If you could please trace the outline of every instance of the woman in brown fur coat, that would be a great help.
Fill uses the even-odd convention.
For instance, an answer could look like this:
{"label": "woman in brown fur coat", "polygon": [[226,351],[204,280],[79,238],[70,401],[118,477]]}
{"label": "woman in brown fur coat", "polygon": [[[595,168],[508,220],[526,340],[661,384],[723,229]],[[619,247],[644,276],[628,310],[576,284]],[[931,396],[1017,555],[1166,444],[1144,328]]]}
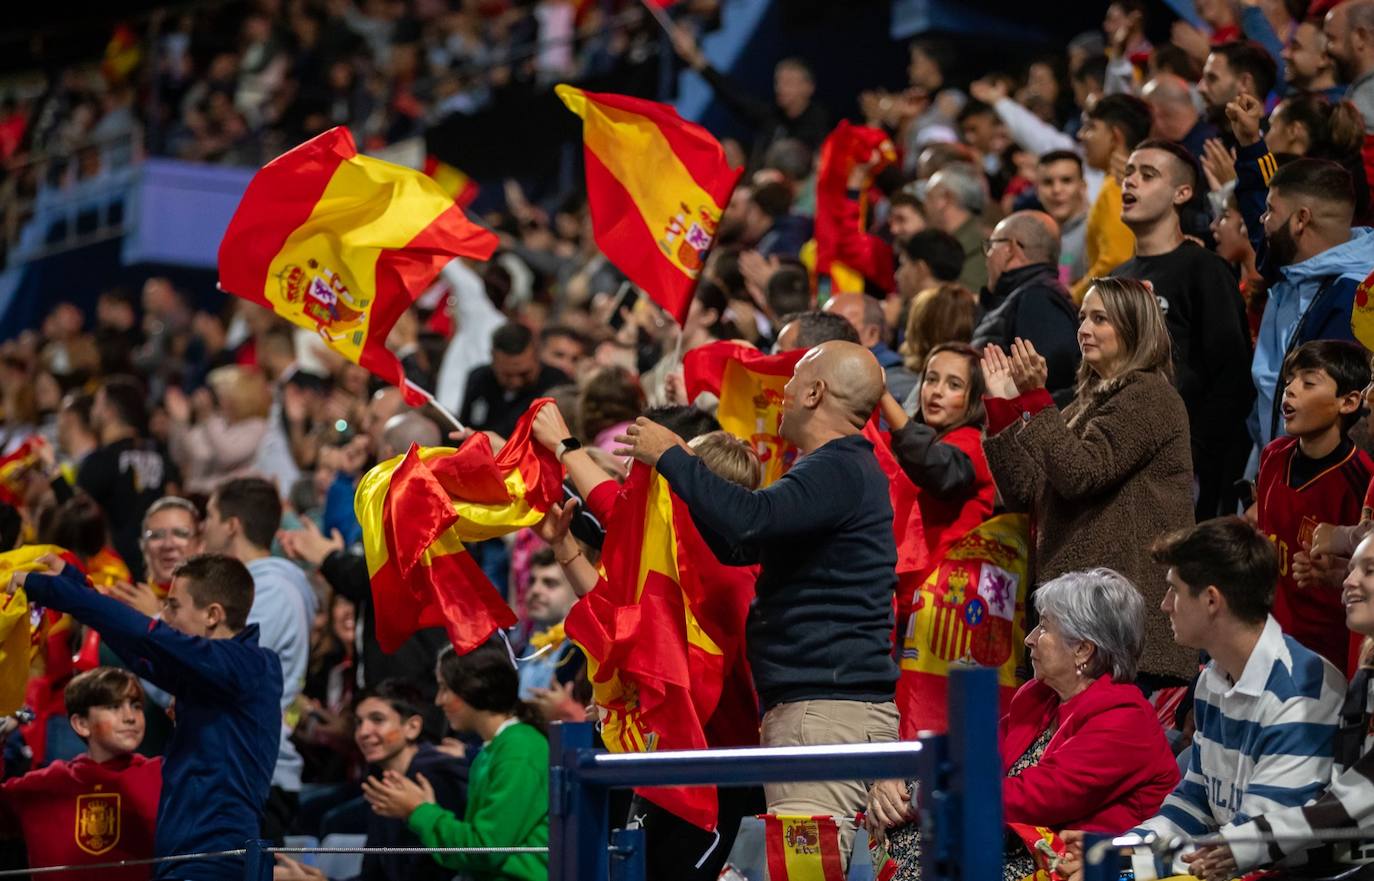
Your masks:
{"label": "woman in brown fur coat", "polygon": [[1044,389],[1045,363],[1028,342],[1017,340],[1010,358],[995,346],[985,350],[983,366],[988,392],[988,426],[984,447],[993,476],[1008,508],[1031,513],[1035,542],[1034,577],[1039,583],[1073,570],[1108,566],[1135,582],[1146,599],[1146,648],[1140,664],[1142,685],[1148,691],[1184,684],[1197,670],[1197,654],[1176,644],[1166,617],[1158,610],[1166,589],[1165,572],[1150,559],[1149,547],[1158,535],[1194,524],[1188,415],[1172,381],[1170,336],[1155,296],[1137,280],[1103,278],[1095,279],[1081,306],[1078,340],[1083,353],[1075,399],[1060,412]]}

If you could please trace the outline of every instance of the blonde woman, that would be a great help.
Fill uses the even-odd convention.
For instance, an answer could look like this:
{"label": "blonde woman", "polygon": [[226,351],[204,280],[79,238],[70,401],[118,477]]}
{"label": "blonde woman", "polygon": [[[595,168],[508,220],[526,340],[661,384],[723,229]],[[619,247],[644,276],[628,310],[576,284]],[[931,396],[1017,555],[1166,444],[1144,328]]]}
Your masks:
{"label": "blonde woman", "polygon": [[198,405],[200,419],[192,423],[193,404],[178,387],[169,388],[164,401],[170,420],[169,444],[171,454],[181,468],[189,492],[210,492],[223,479],[251,474],[256,455],[266,433],[271,395],[265,379],[255,370],[237,366],[225,366],[212,371],[207,378],[207,386],[213,394],[213,404],[202,396]]}
{"label": "blonde woman", "polygon": [[[1035,540],[1035,580],[1039,583],[1077,569],[1108,566],[1142,588],[1148,608],[1159,608],[1166,586],[1162,570],[1150,559],[1149,546],[1161,534],[1193,524],[1193,488],[1188,416],[1172,381],[1171,340],[1156,298],[1140,281],[1098,277],[1083,299],[1077,336],[1082,355],[1074,401],[1060,411],[1045,390],[1046,364],[1027,341],[1016,340],[1010,357],[993,345],[985,350],[982,366],[987,386],[988,429],[983,444],[995,482],[1008,507],[1031,513]],[[1181,685],[1197,670],[1197,654],[1175,644],[1165,616],[1151,615],[1146,618],[1146,647],[1140,666],[1146,691]]]}

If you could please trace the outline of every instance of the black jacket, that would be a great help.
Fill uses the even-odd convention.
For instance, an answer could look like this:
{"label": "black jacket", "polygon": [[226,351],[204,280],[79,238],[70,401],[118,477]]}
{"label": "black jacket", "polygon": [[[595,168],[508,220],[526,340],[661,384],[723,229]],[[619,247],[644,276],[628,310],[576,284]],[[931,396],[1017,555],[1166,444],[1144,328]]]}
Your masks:
{"label": "black jacket", "polygon": [[[427,743],[422,743],[405,773],[412,781],[422,774],[434,788],[437,804],[460,817],[464,817],[468,779],[468,762],[442,753]],[[359,877],[360,881],[447,881],[453,877],[453,871],[442,866],[428,853],[413,854],[366,854]],[[366,847],[422,847],[422,842],[409,828],[406,820],[383,817],[369,811]],[[374,768],[368,770],[378,777]]]}
{"label": "black jacket", "polygon": [[991,290],[985,288],[979,297],[983,313],[971,343],[978,348],[994,343],[1006,350],[1017,337],[1029,340],[1048,363],[1049,371],[1047,389],[1052,393],[1074,388],[1081,354],[1077,341],[1077,314],[1071,296],[1059,279],[1057,266],[1042,262],[1004,272]]}

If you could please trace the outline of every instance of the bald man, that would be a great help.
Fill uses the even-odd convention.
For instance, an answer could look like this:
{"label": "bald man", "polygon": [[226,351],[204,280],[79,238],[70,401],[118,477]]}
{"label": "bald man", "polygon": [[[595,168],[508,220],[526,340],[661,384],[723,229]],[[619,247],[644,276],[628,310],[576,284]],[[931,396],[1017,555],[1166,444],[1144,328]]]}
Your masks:
{"label": "bald man", "polygon": [[1205,141],[1221,136],[1216,127],[1203,118],[1194,102],[1192,88],[1187,81],[1173,74],[1161,74],[1149,81],[1142,92],[1142,97],[1150,106],[1153,113],[1152,137],[1181,143],[1193,156],[1202,157]]}
{"label": "bald man", "polygon": [[1006,349],[1017,338],[1029,339],[1050,365],[1047,387],[1052,394],[1073,389],[1080,353],[1077,342],[1077,317],[1072,298],[1059,275],[1060,238],[1058,224],[1047,214],[1037,211],[1020,211],[1006,217],[996,227],[984,246],[989,285],[979,296],[984,315],[973,333],[974,346],[993,344]]}
{"label": "bald man", "polygon": [[[858,344],[832,340],[808,350],[785,387],[781,433],[803,453],[795,465],[775,484],[753,493],[712,474],[675,434],[642,418],[626,430],[633,457],[656,467],[683,501],[719,560],[732,565],[762,564],[747,624],[747,652],[763,709],[762,742],[770,746],[893,741],[897,736],[898,713],[893,702],[897,672],[891,645],[896,557],[888,483],[862,430],[884,390],[883,371],[871,353]],[[775,784],[764,787],[771,813],[851,816],[866,803],[862,781]],[[842,848],[853,845],[853,825],[842,824]]]}
{"label": "bald man", "polygon": [[831,296],[823,311],[843,316],[858,333],[861,344],[868,348],[883,369],[887,388],[897,400],[904,401],[918,383],[918,376],[907,368],[901,356],[887,345],[888,328],[882,304],[878,299],[861,293],[842,293]]}

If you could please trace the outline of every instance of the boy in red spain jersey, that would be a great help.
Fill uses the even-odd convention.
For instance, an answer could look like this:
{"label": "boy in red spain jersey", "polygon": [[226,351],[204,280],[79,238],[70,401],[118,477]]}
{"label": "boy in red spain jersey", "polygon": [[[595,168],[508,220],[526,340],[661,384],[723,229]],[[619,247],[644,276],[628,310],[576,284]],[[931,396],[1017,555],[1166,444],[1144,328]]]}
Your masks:
{"label": "boy in red spain jersey", "polygon": [[1371,379],[1369,355],[1360,345],[1348,341],[1324,340],[1306,343],[1288,356],[1283,369],[1285,384],[1281,409],[1285,435],[1274,440],[1262,451],[1257,489],[1257,526],[1277,547],[1281,569],[1272,613],[1285,632],[1350,675],[1359,643],[1346,627],[1338,577],[1334,583],[1320,567],[1314,567],[1310,552],[1318,523],[1354,524],[1360,520],[1362,503],[1374,472],[1374,461],[1354,446],[1347,434],[1360,414],[1364,389]]}
{"label": "boy in red spain jersey", "polygon": [[[161,785],[162,758],[149,759],[135,753],[144,736],[143,692],[137,677],[127,670],[103,667],[74,676],[63,692],[71,726],[88,746],[88,751],[69,762],[59,761],[23,776],[0,783],[0,831],[23,832],[30,867],[95,864],[153,857],[155,825]],[[143,881],[151,876],[153,867],[147,865],[104,870],[59,872],[44,876],[59,881],[90,881],[94,874],[111,881]]]}

